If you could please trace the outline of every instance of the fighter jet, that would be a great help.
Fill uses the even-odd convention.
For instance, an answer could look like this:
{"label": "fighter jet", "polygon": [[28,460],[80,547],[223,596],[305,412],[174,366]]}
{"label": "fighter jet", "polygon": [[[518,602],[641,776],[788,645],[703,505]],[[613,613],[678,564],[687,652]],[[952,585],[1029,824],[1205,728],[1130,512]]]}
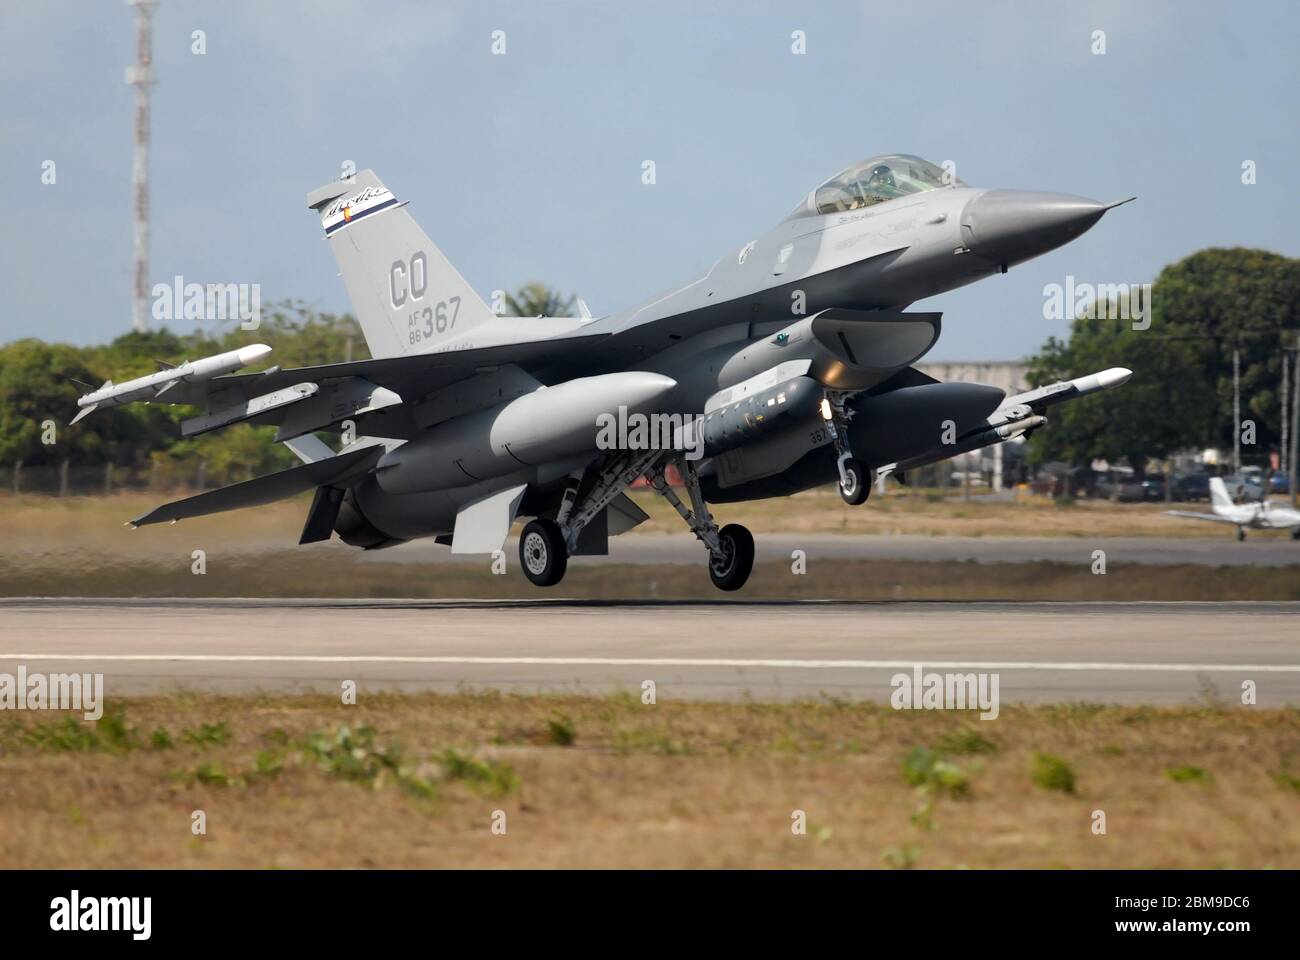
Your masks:
{"label": "fighter jet", "polygon": [[[181,424],[185,436],[238,423],[272,424],[301,466],[164,505],[130,522],[139,526],[260,504],[314,489],[300,543],[339,538],[366,550],[431,536],[457,554],[490,554],[502,549],[514,521],[528,517],[518,544],[522,570],[538,587],[559,584],[571,555],[607,554],[608,540],[648,519],[625,491],[642,478],[667,501],[705,547],[711,581],[723,591],[741,588],[753,568],[754,540],[742,525],[717,523],[710,506],[779,496],[834,482],[850,505],[865,502],[875,479],[1029,433],[1044,426],[1046,407],[1124,382],[1130,371],[1108,370],[1010,397],[990,385],[937,381],[912,367],[940,337],[941,314],[907,310],[913,302],[995,275],[1075,239],[1116,205],[1069,195],[974,188],[915,155],[882,155],[850,166],[806,194],[776,227],[718,259],[707,271],[630,310],[602,317],[506,317],[495,315],[412,218],[407,206],[369,170],[311,191],[307,199],[335,256],[373,360],[178,381],[148,400],[196,405],[205,411]],[[337,450],[319,435],[344,438]]]}
{"label": "fighter jet", "polygon": [[1272,503],[1266,500],[1241,503],[1234,502],[1222,477],[1212,477],[1209,482],[1211,498],[1212,514],[1174,510],[1166,511],[1167,515],[1188,519],[1194,519],[1233,524],[1237,526],[1236,539],[1241,542],[1246,539],[1248,528],[1261,529],[1290,529],[1292,540],[1300,540],[1300,511]]}

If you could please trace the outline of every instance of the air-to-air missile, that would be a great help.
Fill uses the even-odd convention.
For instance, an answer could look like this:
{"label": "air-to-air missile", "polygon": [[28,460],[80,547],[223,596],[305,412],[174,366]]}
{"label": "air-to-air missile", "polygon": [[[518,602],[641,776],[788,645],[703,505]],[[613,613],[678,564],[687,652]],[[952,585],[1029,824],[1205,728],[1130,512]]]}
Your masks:
{"label": "air-to-air missile", "polygon": [[264,344],[254,344],[174,366],[161,361],[159,371],[117,385],[108,379],[101,387],[81,396],[78,401],[79,411],[70,423],[74,424],[101,406],[110,407],[137,401],[148,401],[161,397],[179,382],[200,382],[235,371],[255,363],[269,355],[273,348]]}

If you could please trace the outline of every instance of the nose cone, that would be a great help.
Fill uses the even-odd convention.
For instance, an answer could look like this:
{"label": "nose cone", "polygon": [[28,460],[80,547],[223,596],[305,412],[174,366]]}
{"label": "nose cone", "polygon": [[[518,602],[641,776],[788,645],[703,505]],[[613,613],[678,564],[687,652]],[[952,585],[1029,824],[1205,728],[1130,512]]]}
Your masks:
{"label": "nose cone", "polygon": [[1019,263],[1068,243],[1088,230],[1112,205],[1073,195],[1007,190],[990,190],[976,197],[966,205],[961,220],[963,240],[968,248],[979,257],[1001,264]]}

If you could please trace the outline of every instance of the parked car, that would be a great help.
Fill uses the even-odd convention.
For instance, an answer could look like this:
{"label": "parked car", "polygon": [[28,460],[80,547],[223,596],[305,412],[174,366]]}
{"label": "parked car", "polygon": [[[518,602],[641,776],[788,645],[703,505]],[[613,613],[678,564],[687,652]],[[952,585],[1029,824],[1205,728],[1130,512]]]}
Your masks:
{"label": "parked car", "polygon": [[1182,502],[1197,501],[1208,501],[1210,496],[1208,474],[1199,472],[1175,477],[1172,487],[1172,499]]}
{"label": "parked car", "polygon": [[1282,471],[1274,471],[1269,478],[1269,487],[1271,492],[1277,494],[1288,494],[1290,490],[1288,473]]}
{"label": "parked car", "polygon": [[1145,499],[1145,491],[1141,483],[1130,474],[1100,474],[1094,486],[1095,494],[1098,498],[1107,499],[1116,499],[1121,502],[1139,502]]}
{"label": "parked car", "polygon": [[1143,491],[1143,499],[1147,501],[1165,501],[1167,484],[1165,476],[1161,474],[1149,474],[1139,483]]}

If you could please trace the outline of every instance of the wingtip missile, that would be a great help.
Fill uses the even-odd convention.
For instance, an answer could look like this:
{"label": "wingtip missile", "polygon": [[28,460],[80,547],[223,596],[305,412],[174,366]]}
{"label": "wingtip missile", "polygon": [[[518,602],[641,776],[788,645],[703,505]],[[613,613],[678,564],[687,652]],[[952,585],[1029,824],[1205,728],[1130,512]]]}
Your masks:
{"label": "wingtip missile", "polygon": [[1133,371],[1127,368],[1114,367],[1083,377],[1070,381],[1079,395],[1083,395],[1103,390],[1107,390],[1125,383],[1131,378]]}
{"label": "wingtip missile", "polygon": [[114,406],[136,401],[147,402],[161,398],[182,383],[199,383],[240,369],[261,361],[273,351],[267,344],[253,344],[211,356],[173,366],[159,360],[160,369],[156,372],[118,384],[109,379],[100,387],[82,395],[77,402],[81,410],[71,423],[75,423],[99,406]]}

